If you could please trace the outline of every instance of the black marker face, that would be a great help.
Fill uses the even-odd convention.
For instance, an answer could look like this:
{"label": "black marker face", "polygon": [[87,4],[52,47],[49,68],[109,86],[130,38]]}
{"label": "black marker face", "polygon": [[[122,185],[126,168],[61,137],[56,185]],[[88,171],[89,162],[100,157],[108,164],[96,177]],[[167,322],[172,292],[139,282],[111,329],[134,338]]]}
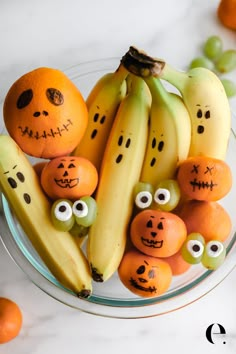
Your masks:
{"label": "black marker face", "polygon": [[156,273],[155,268],[150,266],[146,261],[145,264],[141,264],[136,270],[136,278],[132,277],[131,277],[129,281],[131,285],[132,286],[136,289],[145,292],[155,293],[157,290],[156,286],[152,286],[148,285],[149,281],[155,279],[156,277]]}
{"label": "black marker face", "polygon": [[122,130],[118,138],[117,142],[117,146],[119,147],[117,156],[115,156],[115,160],[116,164],[120,164],[123,160],[125,156],[126,153],[132,144],[132,134],[124,134],[124,130],[123,132]]}
{"label": "black marker face", "polygon": [[197,109],[196,114],[196,119],[199,120],[199,124],[197,126],[197,133],[199,134],[203,134],[205,130],[205,124],[206,120],[210,119],[211,117],[211,112],[208,105],[202,106],[199,104],[196,105]]}
{"label": "black marker face", "polygon": [[[25,178],[24,174],[20,171],[18,171],[18,167],[16,164],[14,167],[13,165],[12,171],[7,171],[3,174],[7,176],[10,174],[12,175],[8,177],[7,178],[8,183],[12,189],[16,189],[19,188],[20,185],[21,189],[23,184],[24,186]],[[24,192],[22,196],[23,196],[23,199],[27,205],[31,203],[31,196],[26,192]]]}
{"label": "black marker face", "polygon": [[[206,165],[206,166],[198,164],[193,164],[190,174],[193,176],[189,182],[192,187],[192,191],[194,192],[195,190],[198,191],[202,189],[205,190],[207,189],[211,191],[217,186],[217,183],[213,181],[215,168],[212,164],[211,166]],[[198,176],[200,175],[201,177]]]}

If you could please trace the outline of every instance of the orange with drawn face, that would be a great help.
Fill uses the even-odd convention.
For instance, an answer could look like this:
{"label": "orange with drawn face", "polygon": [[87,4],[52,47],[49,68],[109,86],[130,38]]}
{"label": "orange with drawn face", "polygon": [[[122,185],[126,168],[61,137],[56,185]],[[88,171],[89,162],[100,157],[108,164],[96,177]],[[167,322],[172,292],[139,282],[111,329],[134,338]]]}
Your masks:
{"label": "orange with drawn face", "polygon": [[68,156],[64,157],[60,157],[53,159],[46,163],[41,173],[41,184],[45,192],[50,198],[54,200],[62,198],[67,199],[74,200],[78,199],[83,196],[88,196],[92,194],[96,188],[98,181],[98,174],[96,169],[92,163],[88,160],[82,157]]}
{"label": "orange with drawn face", "polygon": [[3,112],[5,125],[9,134],[17,143],[25,153],[32,156],[42,158],[53,158],[66,155],[73,151],[84,135],[88,122],[88,113],[86,104],[79,90],[67,76],[59,70],[43,67],[34,70],[20,77],[10,88],[5,98]]}
{"label": "orange with drawn face", "polygon": [[205,156],[196,156],[194,157],[190,157],[181,163],[178,170],[177,178],[179,186],[181,191],[186,197],[190,199],[210,201],[216,201],[224,197],[230,190],[232,186],[232,178],[231,169],[225,161],[218,159]]}
{"label": "orange with drawn face", "polygon": [[172,278],[172,273],[171,268],[168,263],[161,259],[145,255],[140,252],[136,250],[129,250],[124,256],[122,260],[118,269],[118,274],[121,281],[124,285],[127,288],[133,293],[139,296],[144,297],[153,297],[158,296],[162,294],[167,291],[170,285]]}
{"label": "orange with drawn face", "polygon": [[172,213],[159,210],[152,210],[148,209],[141,212],[135,216],[131,224],[131,240],[135,247],[142,252],[148,255],[156,257],[168,257],[176,253],[181,247],[187,236],[187,232],[185,224],[181,218]]}

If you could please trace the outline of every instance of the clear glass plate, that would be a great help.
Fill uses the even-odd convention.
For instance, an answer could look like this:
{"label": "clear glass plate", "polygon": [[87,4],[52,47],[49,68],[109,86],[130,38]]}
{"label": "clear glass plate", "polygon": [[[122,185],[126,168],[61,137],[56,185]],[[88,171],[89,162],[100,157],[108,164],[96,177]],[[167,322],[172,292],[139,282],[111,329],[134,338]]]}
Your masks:
{"label": "clear glass plate", "polygon": [[[221,282],[234,268],[236,264],[236,250],[235,246],[236,236],[236,223],[234,209],[236,190],[235,183],[230,193],[221,202],[231,216],[233,226],[231,234],[227,241],[227,256],[225,261],[221,267],[215,271],[210,271],[200,266],[193,266],[184,274],[180,276],[175,276],[168,291],[161,296],[153,298],[141,298],[136,296],[127,290],[119,280],[117,272],[111,279],[104,283],[93,283],[93,295],[88,299],[80,299],[74,294],[59,283],[50,272],[37,254],[12,213],[4,196],[0,196],[1,203],[0,208],[1,238],[6,249],[12,258],[31,280],[35,284],[50,296],[63,303],[76,309],[84,311],[91,314],[117,318],[141,318],[161,315],[181,308],[190,304],[206,294]],[[104,74],[115,70],[119,64],[119,59],[115,58],[111,58],[79,64],[64,71],[79,88],[86,98],[90,90],[97,80]],[[227,161],[232,168],[233,178],[236,181],[235,153],[236,149],[235,120],[235,116],[233,116],[233,127],[231,133],[227,156]]]}

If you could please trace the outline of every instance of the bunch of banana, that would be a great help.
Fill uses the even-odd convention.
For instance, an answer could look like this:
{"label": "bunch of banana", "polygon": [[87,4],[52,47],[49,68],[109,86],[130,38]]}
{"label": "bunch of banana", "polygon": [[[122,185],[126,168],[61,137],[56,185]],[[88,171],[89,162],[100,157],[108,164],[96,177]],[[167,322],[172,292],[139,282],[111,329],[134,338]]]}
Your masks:
{"label": "bunch of banana", "polygon": [[88,235],[87,254],[92,272],[92,276],[95,281],[101,282],[105,281],[112,276],[117,269],[125,251],[126,241],[130,219],[133,207],[133,190],[135,185],[139,179],[146,147],[148,130],[148,123],[150,104],[150,93],[144,81],[140,78],[131,75],[127,80],[128,92],[126,96],[122,101],[117,112],[104,153],[96,197],[98,211],[96,219],[90,228]]}
{"label": "bunch of banana", "polygon": [[106,144],[114,119],[120,103],[126,94],[126,78],[128,74],[127,71],[121,64],[116,71],[111,73],[106,74],[100,78],[91,91],[86,101],[89,116],[88,121],[88,125],[85,134],[77,147],[72,154],[72,155],[85,157],[92,162],[99,172]]}
{"label": "bunch of banana", "polygon": [[129,51],[125,54],[121,61],[128,70],[142,77],[147,77],[151,76],[158,77],[167,81],[176,87],[180,91],[184,103],[188,110],[191,121],[191,140],[189,152],[189,156],[205,155],[221,159],[225,159],[231,127],[231,115],[229,103],[223,86],[216,74],[209,70],[204,68],[196,68],[192,69],[187,72],[181,72],[173,68],[160,59],[156,59],[149,56],[133,47],[130,47]]}
{"label": "bunch of banana", "polygon": [[189,151],[191,136],[191,127],[189,114],[180,96],[173,93],[168,92],[159,79],[152,76],[148,76],[150,77],[144,78],[150,90],[152,97],[152,101],[150,115],[150,121],[149,134],[146,153],[144,159],[140,180],[143,182],[156,186],[161,180],[171,179],[175,177],[177,167],[179,163],[187,158]]}
{"label": "bunch of banana", "polygon": [[81,298],[86,298],[91,295],[92,287],[92,278],[87,260],[73,236],[68,232],[59,231],[55,229],[51,221],[51,205],[47,198],[43,192],[37,175],[33,167],[22,151],[12,138],[6,135],[0,135],[0,186],[13,211],[31,242],[33,246],[48,268],[60,283],[75,293]]}

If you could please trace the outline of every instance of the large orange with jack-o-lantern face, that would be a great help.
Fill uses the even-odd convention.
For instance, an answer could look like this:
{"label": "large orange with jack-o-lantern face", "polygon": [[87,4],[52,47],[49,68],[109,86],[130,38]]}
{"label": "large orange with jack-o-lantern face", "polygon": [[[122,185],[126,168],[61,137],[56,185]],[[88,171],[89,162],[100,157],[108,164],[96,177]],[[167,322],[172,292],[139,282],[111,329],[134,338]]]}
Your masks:
{"label": "large orange with jack-o-lantern face", "polygon": [[21,148],[26,153],[31,156],[50,159],[59,156],[63,156],[69,154],[78,145],[84,134],[88,123],[88,114],[86,104],[80,92],[64,73],[55,69],[42,67],[34,70],[22,76],[12,85],[7,94],[4,103],[3,113],[6,128],[8,132]]}
{"label": "large orange with jack-o-lantern face", "polygon": [[184,196],[190,199],[210,201],[215,201],[219,200],[225,196],[230,190],[232,186],[232,178],[231,169],[225,161],[218,159],[205,156],[196,156],[194,157],[190,157],[185,160],[181,164],[178,169],[177,178],[179,186],[181,191]]}
{"label": "large orange with jack-o-lantern face", "polygon": [[131,240],[135,247],[145,254],[156,257],[169,257],[176,253],[181,247],[187,236],[187,230],[185,224],[181,218],[172,213],[159,210],[153,210],[147,209],[137,214],[132,221],[130,230]]}
{"label": "large orange with jack-o-lantern face", "polygon": [[58,157],[47,162],[43,168],[41,175],[41,184],[44,190],[49,197],[53,200],[60,199],[60,198],[74,200],[78,199],[84,196],[88,196],[92,194],[96,188],[98,181],[98,174],[96,169],[94,165],[87,159],[81,157],[71,156],[67,156],[63,157]]}
{"label": "large orange with jack-o-lantern face", "polygon": [[133,293],[142,297],[153,297],[158,296],[162,294],[167,291],[170,285],[172,278],[172,272],[171,268],[168,263],[161,259],[154,257],[148,256],[136,250],[131,250],[126,253],[122,259],[118,269],[118,274],[121,281],[125,286],[128,289]]}

